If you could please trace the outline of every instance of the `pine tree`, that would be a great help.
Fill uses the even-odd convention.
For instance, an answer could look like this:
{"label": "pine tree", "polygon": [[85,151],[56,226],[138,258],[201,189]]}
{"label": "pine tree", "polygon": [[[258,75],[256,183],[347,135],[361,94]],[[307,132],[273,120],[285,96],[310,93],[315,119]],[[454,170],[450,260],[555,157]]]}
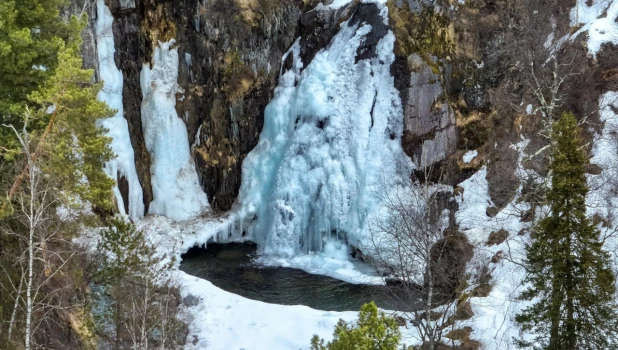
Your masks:
{"label": "pine tree", "polygon": [[[42,329],[36,326],[53,315],[55,309],[84,308],[70,299],[52,299],[57,286],[83,283],[83,270],[71,262],[77,250],[72,241],[86,222],[86,218],[97,219],[83,210],[86,202],[99,209],[112,210],[114,204],[112,192],[113,180],[104,174],[103,165],[113,157],[108,136],[97,120],[113,115],[110,107],[95,98],[102,85],[92,83],[93,70],[83,70],[80,56],[81,32],[86,22],[86,16],[65,21],[58,15],[64,0],[0,0],[0,187],[2,194],[0,201],[0,265],[4,268],[0,278],[0,306],[0,347],[14,345],[18,348],[30,349],[35,345],[31,342]],[[79,214],[61,219],[60,212],[76,214],[73,209],[80,209]]]}
{"label": "pine tree", "polygon": [[[36,90],[31,92],[22,106],[24,111],[19,120],[11,118],[12,123],[2,125],[1,130],[12,132],[10,126],[20,131],[24,124],[24,115],[28,113],[28,124],[26,128],[33,145],[30,156],[46,174],[53,174],[56,187],[68,195],[67,199],[75,199],[86,200],[98,208],[105,210],[112,210],[114,205],[111,189],[114,182],[103,171],[104,164],[115,156],[110,147],[111,139],[105,135],[106,130],[99,125],[97,121],[112,116],[113,112],[105,103],[96,99],[102,85],[92,83],[93,70],[82,69],[82,61],[79,50],[81,43],[81,32],[87,21],[86,15],[79,19],[73,16],[66,26],[67,40],[57,42],[55,55],[59,61],[54,71]],[[0,201],[0,217],[11,213],[9,205],[28,172],[28,166],[21,166],[22,171],[16,175],[11,184],[5,184],[8,188],[8,200]],[[9,153],[18,154],[8,141],[6,147]]]}
{"label": "pine tree", "polygon": [[521,295],[522,300],[533,301],[532,305],[523,310],[516,318],[522,329],[535,335],[534,341],[515,340],[519,346],[551,350],[606,349],[617,348],[618,328],[615,298],[615,277],[610,267],[610,257],[603,249],[599,231],[586,216],[586,196],[589,190],[586,182],[585,169],[588,159],[582,145],[579,128],[575,117],[567,112],[555,123],[552,134],[551,187],[546,195],[551,213],[538,224],[533,234],[531,243],[527,248],[526,266],[529,274],[525,281],[530,285]]}
{"label": "pine tree", "polygon": [[311,350],[346,350],[350,349],[363,350],[396,350],[399,344],[400,334],[398,326],[395,320],[386,316],[384,313],[378,313],[378,309],[374,302],[363,305],[359,314],[359,318],[355,327],[349,325],[341,319],[335,328],[333,341],[325,345],[324,340],[315,335],[311,341]]}
{"label": "pine tree", "polygon": [[[50,77],[54,74],[59,62],[58,52],[62,43],[70,40],[71,32],[71,26],[62,19],[59,13],[66,0],[2,0],[0,4],[0,124],[10,124],[21,130],[22,115],[25,111],[25,106],[31,104],[28,96],[46,83]],[[0,143],[8,153],[20,148],[17,141],[12,133],[4,128],[0,128]],[[44,124],[30,125],[31,129],[44,128]]]}

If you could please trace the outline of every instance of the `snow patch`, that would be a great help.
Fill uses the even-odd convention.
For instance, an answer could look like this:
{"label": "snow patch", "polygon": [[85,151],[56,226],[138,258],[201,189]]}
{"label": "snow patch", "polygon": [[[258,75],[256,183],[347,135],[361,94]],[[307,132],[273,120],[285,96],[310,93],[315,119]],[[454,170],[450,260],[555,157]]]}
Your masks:
{"label": "snow patch", "polygon": [[584,25],[571,37],[574,38],[580,34],[586,32],[589,34],[588,47],[590,53],[596,55],[600,49],[602,44],[609,42],[614,42],[618,41],[618,25],[615,21],[618,16],[618,0],[593,0],[590,6],[588,6],[589,0],[577,0],[576,6],[572,9],[570,14],[571,20],[571,26]]}
{"label": "snow patch", "polygon": [[191,276],[179,271],[179,280],[184,287],[182,291],[183,296],[192,295],[199,298],[199,304],[187,309],[193,319],[189,325],[189,333],[185,349],[190,350],[206,349],[223,350],[249,349],[254,350],[293,349],[309,349],[310,341],[314,334],[326,339],[332,339],[332,333],[339,318],[352,323],[357,317],[358,312],[332,312],[316,310],[305,306],[288,306],[272,304],[247,299],[237,295],[221,290],[208,281]]}
{"label": "snow patch", "polygon": [[463,155],[463,162],[467,164],[471,162],[473,160],[478,156],[478,151],[476,150],[472,150],[467,152]]}
{"label": "snow patch", "polygon": [[[518,203],[515,199],[491,219],[486,214],[486,208],[493,206],[489,193],[489,185],[486,178],[488,168],[484,167],[460,185],[463,189],[463,195],[459,196],[460,210],[455,214],[461,229],[475,247],[473,260],[468,264],[468,272],[475,280],[485,267],[492,276],[490,295],[484,298],[476,297],[469,299],[475,315],[469,320],[464,321],[457,326],[471,326],[474,330],[472,338],[481,342],[484,349],[505,350],[514,348],[513,339],[521,336],[519,327],[514,320],[515,315],[530,303],[516,300],[523,290],[522,282],[525,276],[525,270],[517,263],[525,258],[525,246],[530,236],[520,234],[522,230],[529,229],[530,223],[520,223],[520,215],[531,208],[527,203]],[[525,148],[530,140],[524,140],[512,146],[519,154],[519,166],[515,173],[522,179],[527,176],[527,171],[521,165]],[[508,239],[499,245],[487,246],[488,234],[501,229],[506,230],[509,234]],[[496,254],[501,254],[503,258],[496,263],[490,262]],[[515,198],[519,196],[522,189],[520,185]]]}
{"label": "snow patch", "polygon": [[602,237],[607,237],[604,244],[604,248],[613,254],[615,270],[618,270],[618,259],[616,255],[618,251],[618,239],[614,236],[618,226],[618,199],[616,192],[618,185],[618,115],[614,111],[618,103],[618,92],[607,92],[599,98],[600,118],[603,125],[602,131],[597,136],[593,145],[591,163],[603,169],[600,174],[591,174],[587,175],[590,191],[587,198],[587,213],[589,217],[597,216],[605,220],[598,225]]}
{"label": "snow patch", "polygon": [[204,213],[209,207],[207,197],[199,184],[197,173],[190,152],[187,130],[184,123],[178,116],[175,108],[176,102],[176,94],[184,92],[177,83],[178,71],[178,53],[176,48],[171,48],[174,43],[173,39],[166,43],[160,42],[153,55],[153,68],[147,62],[142,69],[140,79],[143,98],[141,109],[142,125],[146,147],[150,153],[152,161],[151,170],[152,178],[153,200],[150,204],[149,213],[163,215],[175,220],[185,220]]}
{"label": "snow patch", "polygon": [[117,181],[123,176],[129,184],[128,212],[126,212],[122,196],[116,182],[113,190],[119,211],[122,216],[128,215],[132,220],[140,219],[144,214],[144,209],[142,188],[138,178],[135,166],[134,152],[132,147],[129,133],[128,124],[123,114],[123,76],[121,71],[116,67],[114,59],[115,48],[112,29],[113,17],[109,9],[102,0],[97,0],[97,20],[95,26],[97,49],[97,55],[100,78],[103,82],[103,87],[97,96],[98,99],[107,103],[109,107],[116,110],[116,114],[110,118],[101,120],[100,124],[108,130],[107,135],[112,138],[111,147],[117,157],[105,164],[104,172],[109,176]]}

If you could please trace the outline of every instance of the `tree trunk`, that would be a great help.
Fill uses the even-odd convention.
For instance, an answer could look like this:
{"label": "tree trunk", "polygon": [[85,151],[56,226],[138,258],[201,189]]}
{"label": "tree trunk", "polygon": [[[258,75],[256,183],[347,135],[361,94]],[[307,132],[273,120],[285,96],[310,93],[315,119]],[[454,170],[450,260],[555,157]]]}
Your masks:
{"label": "tree trunk", "polygon": [[[31,330],[33,303],[32,296],[33,280],[34,258],[34,249],[35,221],[36,220],[34,210],[35,192],[35,176],[33,160],[29,157],[28,163],[30,184],[29,192],[30,192],[29,214],[28,221],[29,226],[28,249],[28,276],[26,292],[26,299],[27,303],[26,316],[25,343],[25,350],[31,350]],[[27,138],[24,143],[24,146],[29,153]]]}
{"label": "tree trunk", "polygon": [[18,307],[19,305],[19,301],[21,298],[22,291],[25,275],[22,267],[21,275],[16,297],[15,296],[15,301],[9,324],[8,335],[8,340],[11,340],[12,335],[13,325],[15,321]]}

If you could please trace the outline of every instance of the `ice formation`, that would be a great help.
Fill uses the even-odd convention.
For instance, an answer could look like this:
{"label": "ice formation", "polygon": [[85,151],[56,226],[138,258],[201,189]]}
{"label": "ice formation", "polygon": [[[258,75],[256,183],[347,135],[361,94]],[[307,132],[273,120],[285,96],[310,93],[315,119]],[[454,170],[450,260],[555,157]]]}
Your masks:
{"label": "ice formation", "polygon": [[[394,59],[393,48],[395,37],[390,30],[377,44],[376,57],[356,62],[357,50],[372,28],[369,24],[354,23],[352,19],[345,23],[327,48],[317,53],[314,59],[302,72],[298,44],[294,45],[289,53],[293,55],[294,68],[281,76],[274,98],[266,108],[264,125],[259,143],[243,162],[243,181],[240,192],[241,218],[254,218],[258,221],[253,229],[254,239],[261,243],[266,254],[290,257],[303,253],[321,251],[329,238],[357,244],[365,233],[367,214],[379,206],[376,191],[384,190],[380,185],[381,179],[394,176],[400,162],[410,163],[400,146],[403,123],[401,101],[389,68]],[[388,8],[377,4],[386,22]]]}
{"label": "ice formation", "polygon": [[95,25],[97,49],[97,55],[100,78],[103,82],[103,89],[97,94],[98,99],[105,102],[117,112],[113,117],[99,121],[108,131],[108,135],[112,138],[111,147],[117,157],[105,165],[106,174],[117,181],[122,177],[126,179],[129,185],[128,212],[126,212],[121,194],[117,185],[112,188],[118,204],[118,211],[123,215],[127,215],[133,220],[141,218],[144,214],[144,209],[142,189],[135,169],[134,152],[131,144],[127,122],[123,115],[123,102],[122,98],[123,82],[122,72],[116,67],[114,59],[115,48],[112,29],[113,17],[103,0],[97,0],[97,20]]}
{"label": "ice formation", "polygon": [[151,167],[153,196],[153,200],[150,204],[149,213],[162,215],[175,220],[185,220],[196,216],[206,211],[209,207],[207,197],[199,184],[198,177],[193,160],[190,154],[188,135],[184,122],[178,117],[175,107],[177,93],[183,93],[177,82],[178,72],[178,56],[177,49],[170,48],[174,43],[173,39],[166,43],[160,42],[154,53],[152,69],[148,64],[144,64],[141,73],[140,80],[143,97],[141,108],[142,125],[146,146],[151,156],[152,163]]}

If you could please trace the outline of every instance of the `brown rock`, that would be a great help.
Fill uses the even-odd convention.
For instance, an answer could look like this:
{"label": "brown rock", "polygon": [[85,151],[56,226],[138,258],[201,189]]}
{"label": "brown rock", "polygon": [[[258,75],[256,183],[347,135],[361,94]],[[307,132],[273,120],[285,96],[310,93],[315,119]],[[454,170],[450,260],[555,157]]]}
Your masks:
{"label": "brown rock", "polygon": [[400,327],[407,327],[407,323],[406,319],[401,316],[397,316],[399,315],[395,316],[394,315],[394,319]]}
{"label": "brown rock", "polygon": [[500,262],[503,258],[503,252],[504,251],[500,250],[492,257],[491,262],[495,264],[496,263]]}
{"label": "brown rock", "polygon": [[587,164],[585,168],[586,168],[585,171],[587,174],[596,175],[602,174],[601,173],[603,169],[599,166],[600,165],[590,163],[588,164]]}
{"label": "brown rock", "polygon": [[454,316],[455,321],[456,320],[466,320],[472,318],[474,315],[469,299],[468,301],[461,303],[457,306],[457,310]]}
{"label": "brown rock", "polygon": [[464,278],[467,264],[473,257],[473,247],[468,241],[467,237],[461,233],[452,235],[447,236],[437,241],[431,248],[431,267],[433,271],[432,275],[435,276],[434,284],[436,291],[436,301],[442,298],[449,299],[454,297],[458,287]]}
{"label": "brown rock", "polygon": [[502,229],[498,231],[494,231],[490,233],[488,240],[486,244],[487,246],[498,245],[504,242],[509,236],[509,235],[508,231]]}
{"label": "brown rock", "polygon": [[486,215],[489,217],[494,217],[498,214],[500,210],[498,208],[491,206],[493,207],[490,207],[486,208]]}
{"label": "brown rock", "polygon": [[493,288],[489,283],[484,283],[474,288],[473,293],[472,291],[473,296],[478,297],[485,297],[489,296],[490,293]]}

